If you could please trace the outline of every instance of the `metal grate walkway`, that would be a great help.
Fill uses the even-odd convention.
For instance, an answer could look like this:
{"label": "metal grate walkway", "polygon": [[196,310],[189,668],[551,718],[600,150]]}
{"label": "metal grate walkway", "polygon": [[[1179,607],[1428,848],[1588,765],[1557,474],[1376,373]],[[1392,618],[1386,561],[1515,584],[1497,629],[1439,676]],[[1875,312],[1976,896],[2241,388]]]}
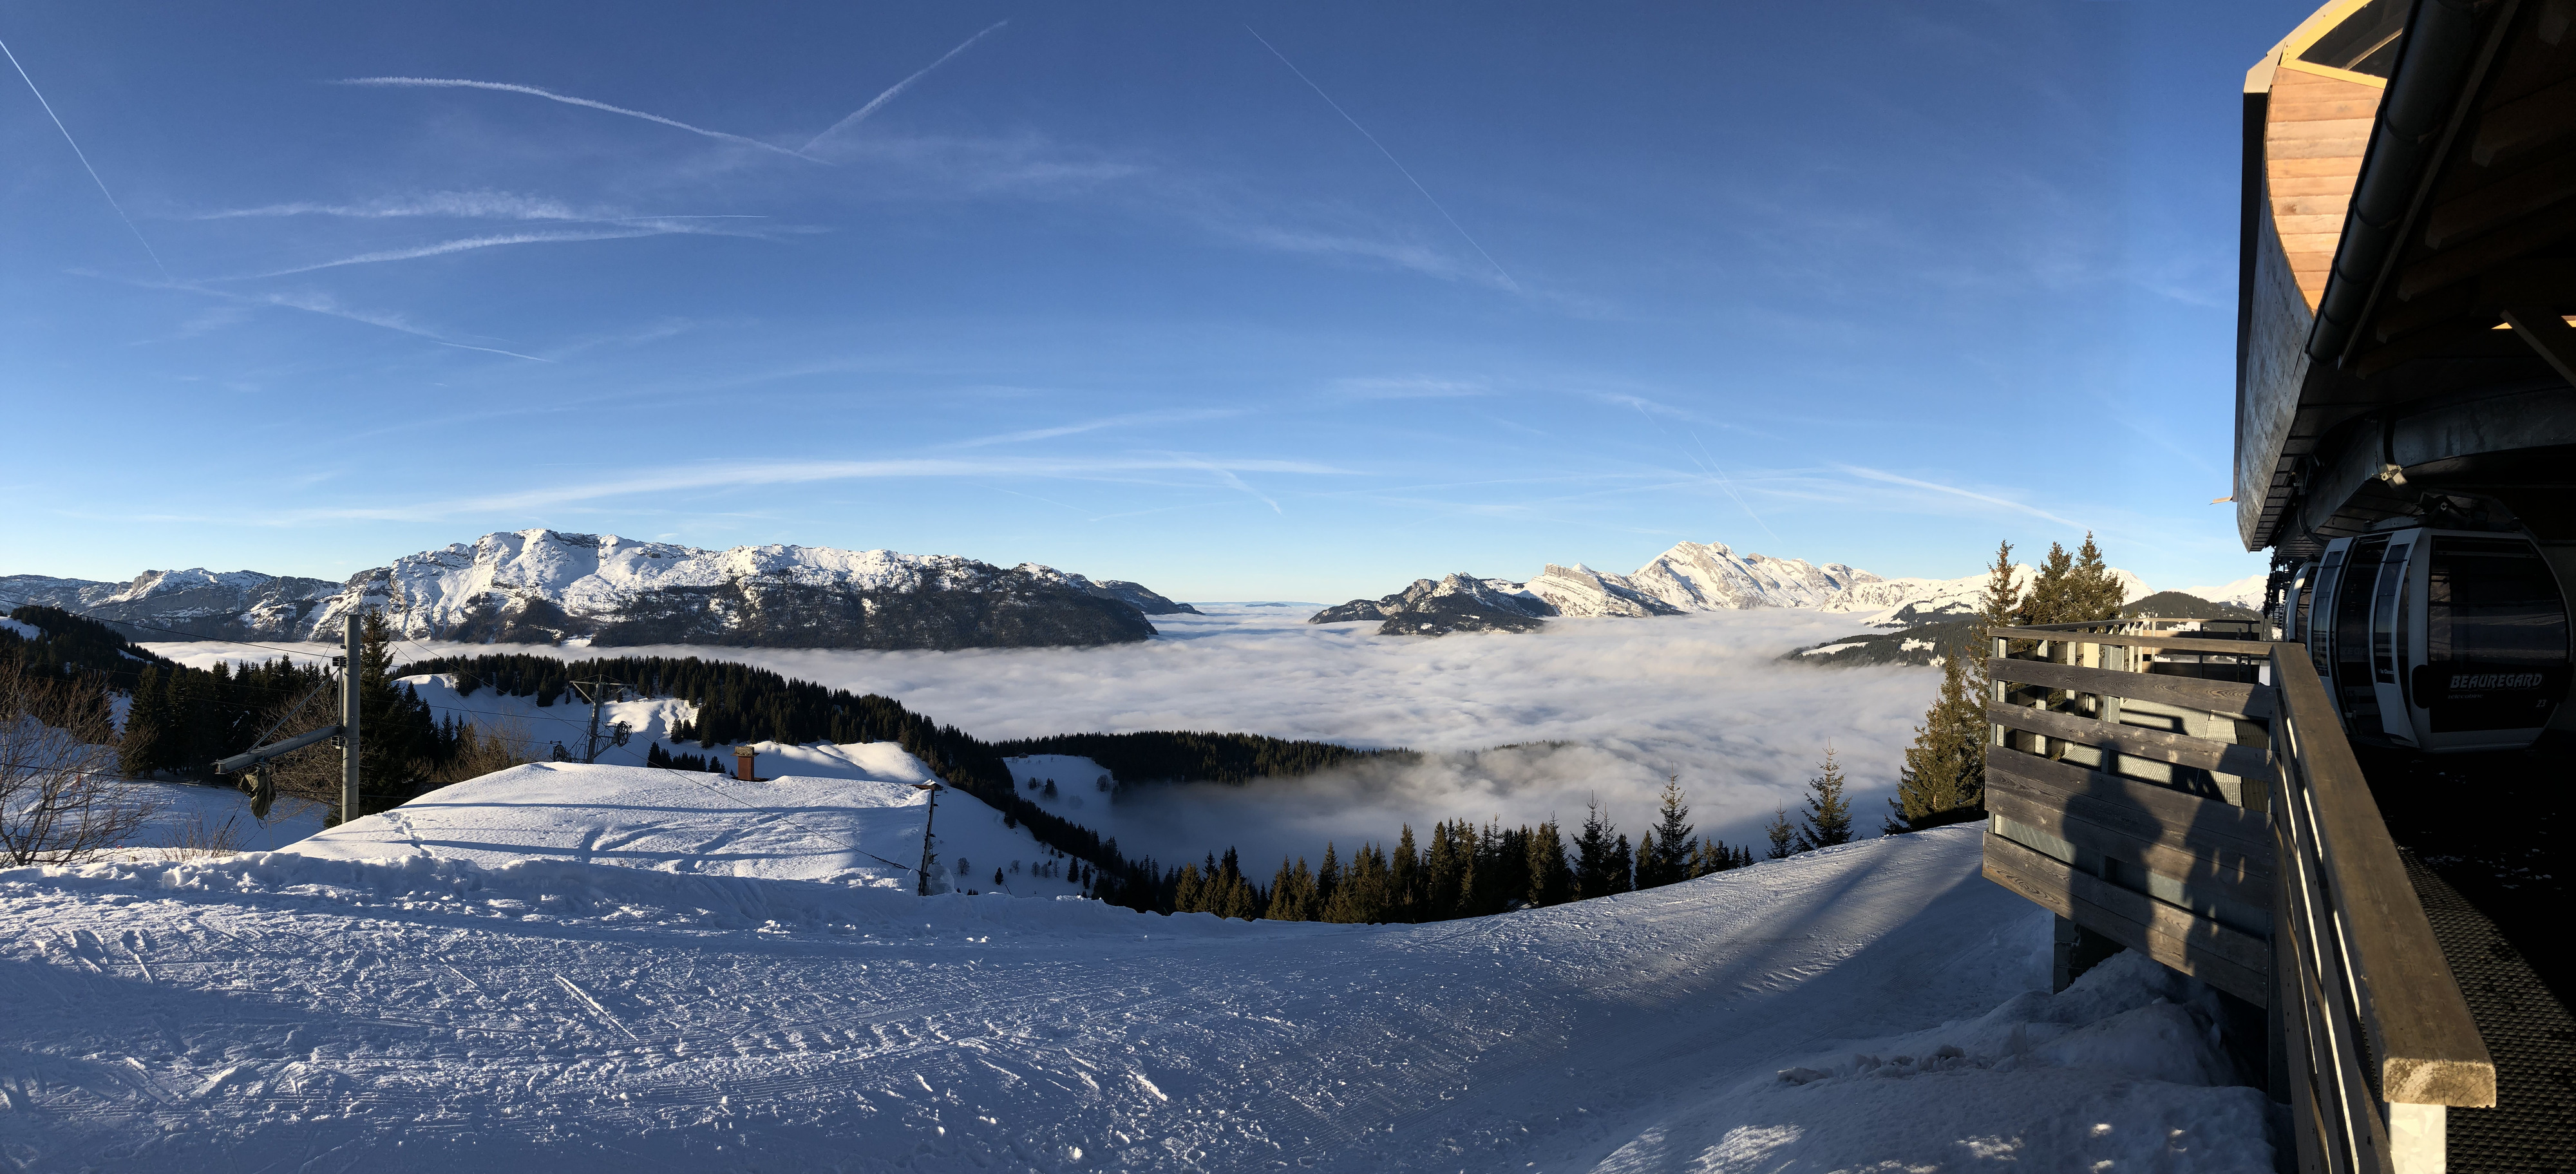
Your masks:
{"label": "metal grate walkway", "polygon": [[2525,1174],[2576,1172],[2576,1015],[2559,1002],[2491,921],[2409,851],[2400,850],[2407,872],[2497,1069],[2498,1105],[2493,1109],[2451,1108],[2447,1117],[2448,1169],[2455,1174]]}

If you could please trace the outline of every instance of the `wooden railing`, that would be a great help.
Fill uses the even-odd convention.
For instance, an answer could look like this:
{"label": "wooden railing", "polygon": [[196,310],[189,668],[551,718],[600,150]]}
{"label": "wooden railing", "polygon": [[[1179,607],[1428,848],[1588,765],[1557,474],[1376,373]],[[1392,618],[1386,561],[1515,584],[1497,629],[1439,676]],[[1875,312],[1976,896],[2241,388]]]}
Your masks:
{"label": "wooden railing", "polygon": [[2494,1069],[2312,663],[2300,645],[2268,643],[2257,621],[2153,620],[1991,629],[1986,875],[2089,931],[2268,1010],[2276,1041],[2301,1171],[2398,1173],[2443,1169],[2445,1108],[2495,1104]]}

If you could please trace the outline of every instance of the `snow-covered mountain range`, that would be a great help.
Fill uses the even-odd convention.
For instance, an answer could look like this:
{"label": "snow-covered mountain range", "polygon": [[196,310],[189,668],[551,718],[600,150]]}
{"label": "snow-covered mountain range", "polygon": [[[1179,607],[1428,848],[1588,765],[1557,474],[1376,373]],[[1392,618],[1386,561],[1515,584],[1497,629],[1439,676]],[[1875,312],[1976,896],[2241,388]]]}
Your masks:
{"label": "snow-covered mountain range", "polygon": [[[1769,607],[1791,607],[1857,613],[1856,622],[1868,626],[1909,626],[1975,613],[1986,578],[1982,574],[1951,580],[1916,578],[1887,579],[1840,563],[1817,564],[1747,552],[1740,556],[1725,544],[1682,542],[1627,576],[1600,572],[1582,564],[1546,566],[1541,575],[1525,582],[1452,574],[1439,581],[1420,579],[1405,590],[1374,600],[1356,600],[1315,614],[1309,623],[1378,620],[1384,634],[1441,634],[1454,630],[1531,630],[1550,617],[1639,617]],[[2130,602],[2153,592],[2136,574],[2114,568]],[[2036,573],[2031,565],[2018,564],[2015,585],[2026,590]]]}
{"label": "snow-covered mountain range", "polygon": [[1089,645],[1147,639],[1155,632],[1146,615],[1194,611],[1135,583],[1092,579],[1030,562],[1006,569],[964,557],[777,545],[711,550],[631,539],[534,529],[487,534],[475,541],[405,556],[339,583],[251,572],[151,571],[124,585],[27,575],[0,578],[0,597],[81,611],[141,640],[168,640],[178,633],[216,639],[310,640],[336,638],[352,610],[381,610],[406,637],[504,643],[588,640],[596,646],[654,644],[867,648],[937,648]]}

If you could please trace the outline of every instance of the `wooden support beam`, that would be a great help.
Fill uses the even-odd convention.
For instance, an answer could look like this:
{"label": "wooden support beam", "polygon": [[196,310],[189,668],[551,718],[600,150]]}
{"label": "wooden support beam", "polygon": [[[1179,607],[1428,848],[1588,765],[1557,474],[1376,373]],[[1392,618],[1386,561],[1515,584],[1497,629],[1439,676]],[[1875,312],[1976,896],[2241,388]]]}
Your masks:
{"label": "wooden support beam", "polygon": [[2217,713],[2238,714],[2257,719],[2268,718],[2272,711],[2271,691],[2267,686],[2022,660],[1996,659],[1989,661],[1990,679],[2115,697]]}
{"label": "wooden support beam", "polygon": [[2576,326],[2571,326],[2549,305],[2508,307],[2501,313],[2514,334],[2542,356],[2560,376],[2572,385],[2576,385]]}
{"label": "wooden support beam", "polygon": [[2480,233],[2576,197],[2576,154],[2531,168],[2433,208],[2428,219],[2424,244],[2435,251],[2450,247]]}
{"label": "wooden support beam", "polygon": [[2266,746],[2245,746],[2103,722],[2094,719],[2014,706],[1988,704],[1989,721],[2008,727],[2086,745],[2103,747],[2126,755],[2273,783],[2279,778]]}
{"label": "wooden support beam", "polygon": [[2269,943],[2148,896],[2111,885],[1990,831],[1984,842],[1983,874],[2035,903],[2177,970],[2259,1005],[2270,1003]]}

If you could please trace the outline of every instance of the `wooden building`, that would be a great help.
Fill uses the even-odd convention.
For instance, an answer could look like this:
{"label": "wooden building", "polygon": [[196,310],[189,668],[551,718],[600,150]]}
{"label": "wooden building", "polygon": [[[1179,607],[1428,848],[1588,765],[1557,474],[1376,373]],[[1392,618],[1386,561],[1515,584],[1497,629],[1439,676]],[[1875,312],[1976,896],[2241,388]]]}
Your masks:
{"label": "wooden building", "polygon": [[2274,555],[2264,622],[2138,620],[1991,630],[1986,875],[2058,914],[2060,983],[2106,951],[2131,948],[2212,985],[2266,1037],[2269,1092],[2283,1105],[2285,1169],[2385,1172],[2576,1167],[2576,1092],[2550,1092],[2545,1072],[2576,1069],[2576,1023],[2535,977],[2469,949],[2457,925],[2480,917],[2393,837],[2365,763],[2509,752],[2576,766],[2566,583],[2576,582],[2576,67],[2576,0],[2333,0],[2266,52],[2246,75],[2235,456],[2235,517],[2246,548]]}

